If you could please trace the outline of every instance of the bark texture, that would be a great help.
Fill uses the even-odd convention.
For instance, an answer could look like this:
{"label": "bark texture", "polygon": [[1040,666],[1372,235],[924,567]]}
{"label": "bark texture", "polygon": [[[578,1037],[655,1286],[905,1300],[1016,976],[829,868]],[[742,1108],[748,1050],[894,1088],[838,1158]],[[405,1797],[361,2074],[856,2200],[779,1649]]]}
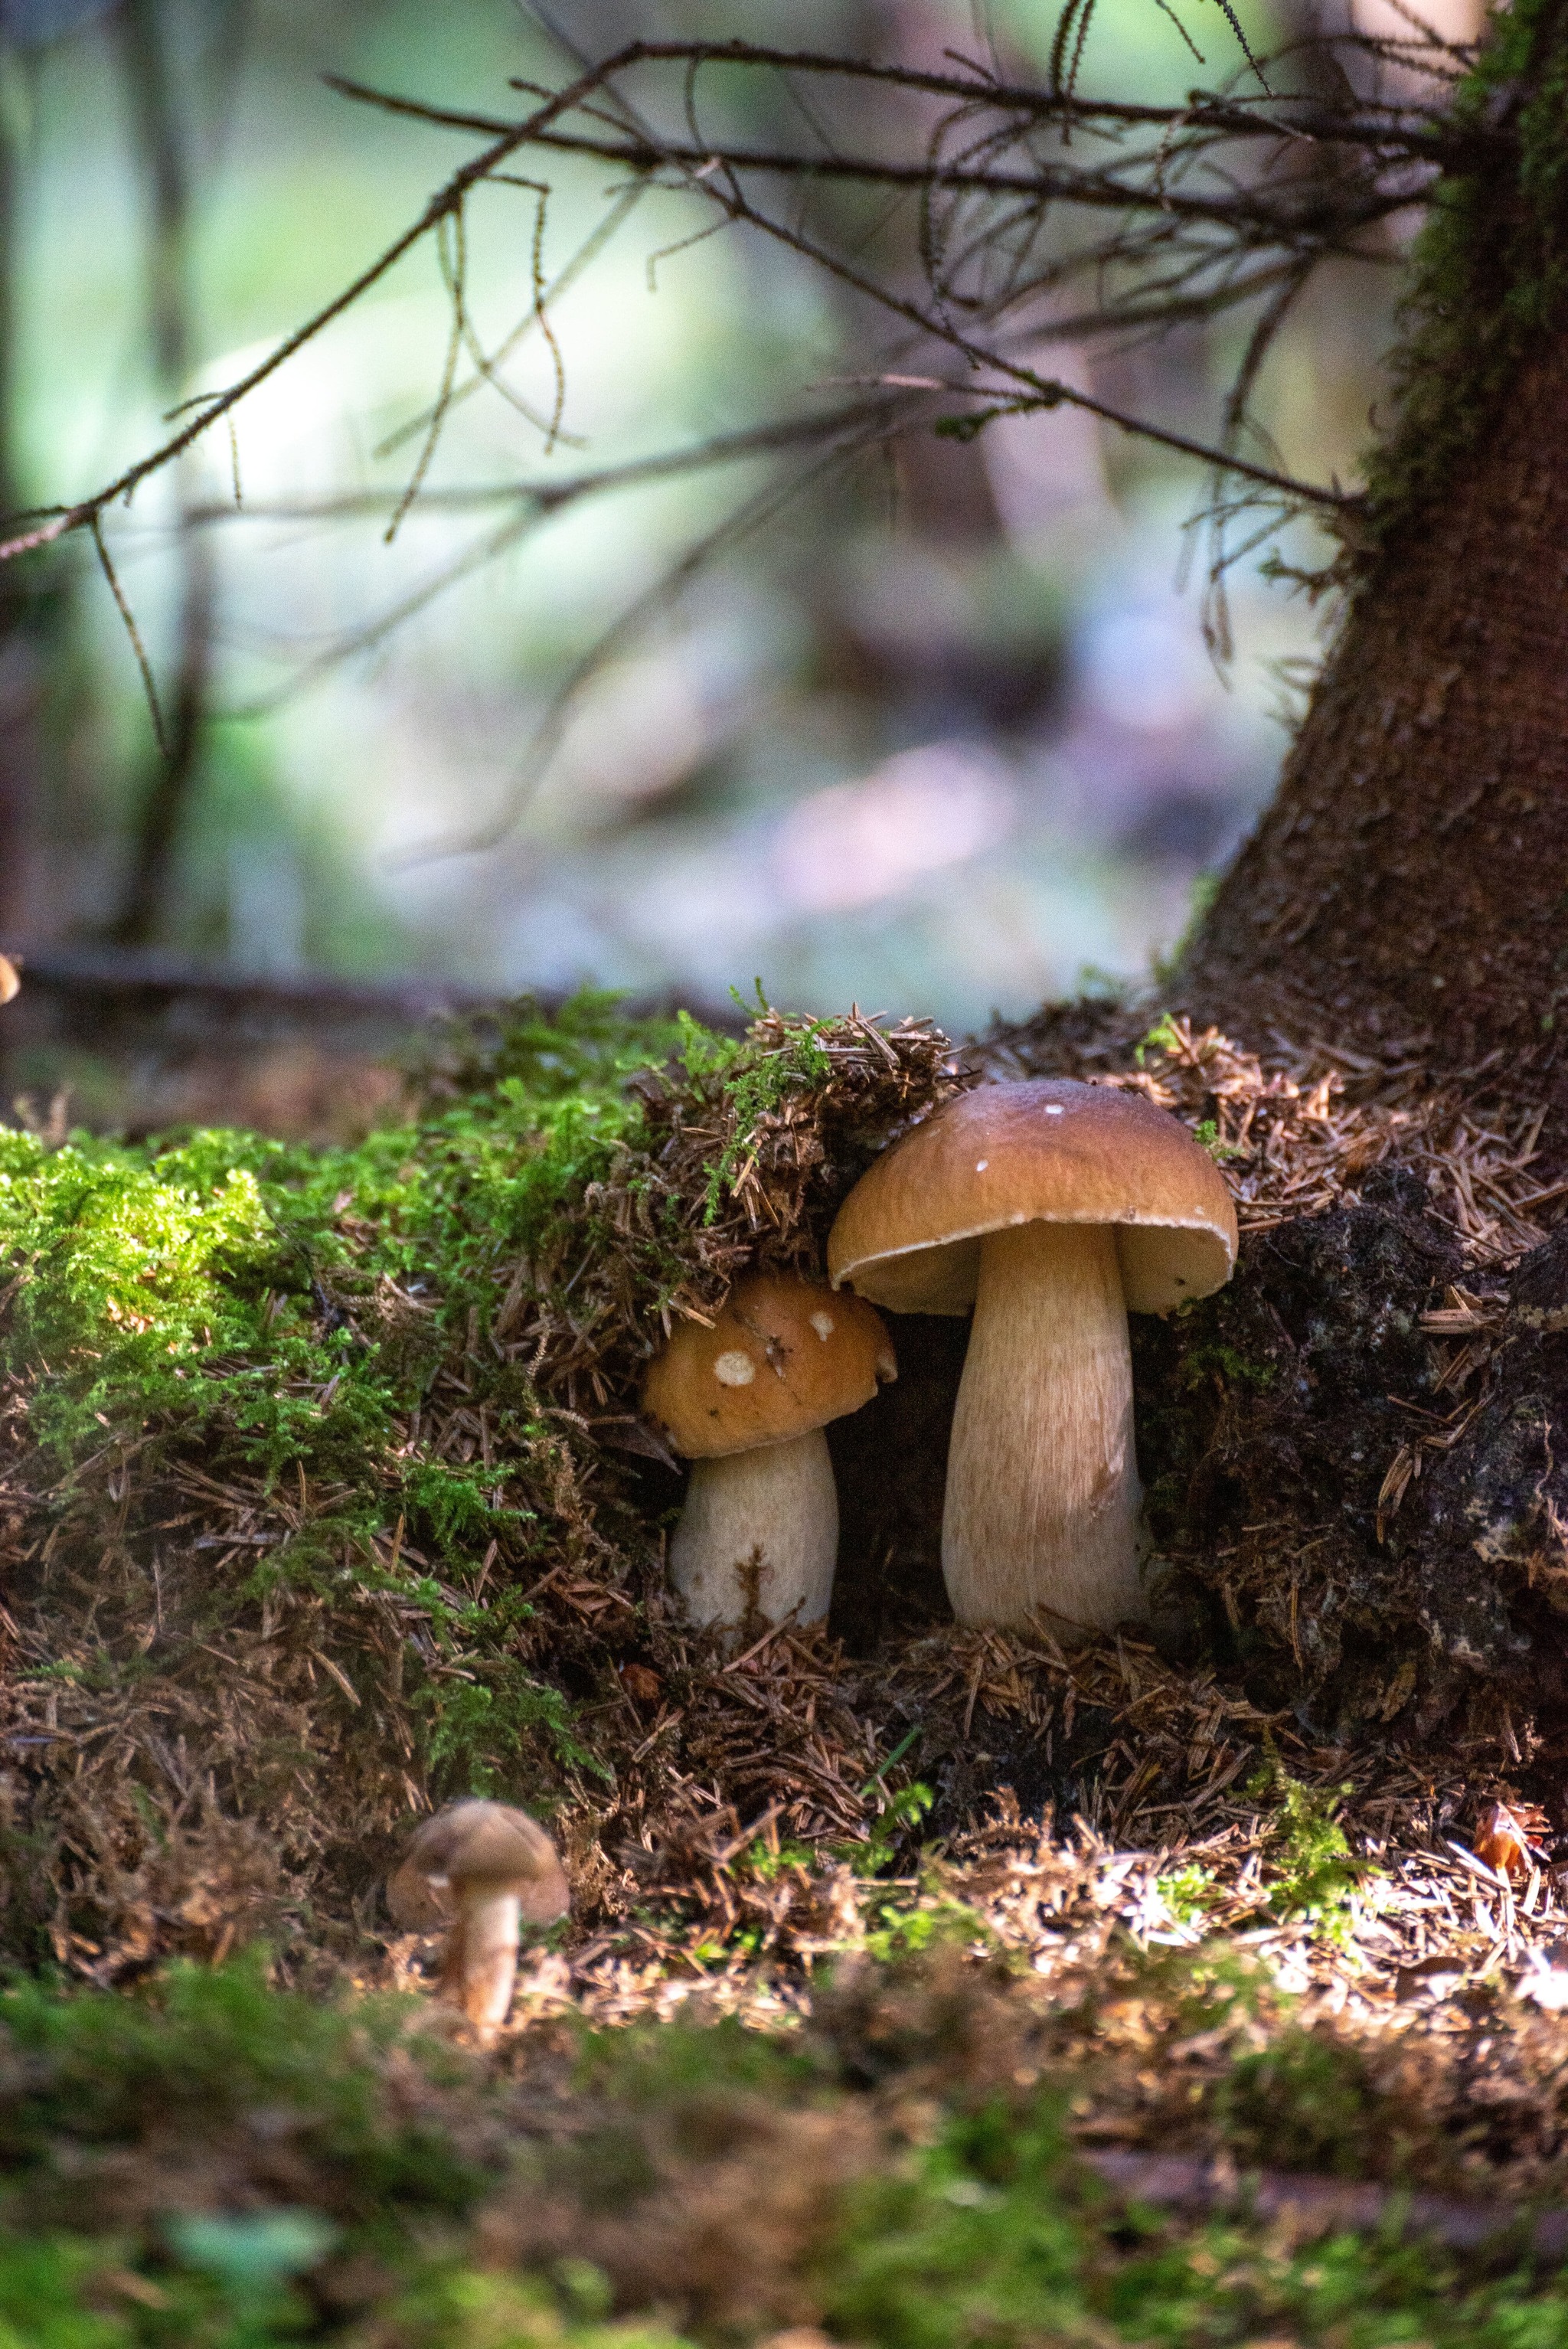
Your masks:
{"label": "bark texture", "polygon": [[1181,974],[1185,1008],[1250,1037],[1278,1026],[1386,1051],[1408,1040],[1435,1069],[1487,1070],[1487,1089],[1521,1102],[1548,1100],[1560,1148],[1568,1133],[1568,336],[1523,367],[1504,412],[1462,462],[1447,500],[1389,543],[1348,612],[1268,812],[1226,877]]}

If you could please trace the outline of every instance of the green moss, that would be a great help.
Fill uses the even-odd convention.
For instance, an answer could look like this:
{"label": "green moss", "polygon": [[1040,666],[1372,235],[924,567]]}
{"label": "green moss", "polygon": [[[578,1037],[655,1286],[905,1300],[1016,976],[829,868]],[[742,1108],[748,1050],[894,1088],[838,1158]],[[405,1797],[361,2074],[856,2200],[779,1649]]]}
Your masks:
{"label": "green moss", "polygon": [[[531,1091],[509,1075],[490,1092],[347,1148],[314,1153],[241,1133],[208,1132],[139,1151],[79,1135],[56,1152],[30,1134],[0,1131],[0,1268],[12,1281],[2,1359],[34,1388],[31,1424],[65,1468],[109,1438],[221,1426],[237,1458],[273,1475],[294,1465],[378,1485],[393,1416],[420,1399],[433,1371],[467,1335],[470,1315],[480,1337],[499,1305],[494,1270],[507,1257],[545,1253],[569,1225],[592,1239],[583,1195],[637,1128],[641,1112],[613,1079],[601,1092]],[[403,1474],[402,1503],[447,1538],[484,1534],[507,1476],[467,1475],[449,1463],[415,1459]],[[388,1329],[375,1309],[387,1283],[406,1284],[412,1302],[430,1299],[428,1330]],[[528,1392],[496,1368],[489,1383],[515,1438],[533,1433]]]}
{"label": "green moss", "polygon": [[[585,1255],[622,1247],[593,1193],[640,1143],[646,1110],[626,1081],[677,1040],[688,1054],[719,1050],[719,1040],[621,1020],[603,998],[587,997],[549,1023],[524,1006],[489,1038],[456,1038],[426,1078],[423,1113],[352,1146],[316,1152],[241,1133],[196,1132],[138,1148],[78,1133],[57,1150],[29,1133],[0,1129],[0,1366],[20,1387],[57,1517],[68,1517],[88,1481],[119,1463],[155,1490],[160,1463],[195,1460],[220,1483],[321,1495],[288,1533],[211,1588],[200,1637],[282,1589],[341,1603],[346,1585],[418,1607],[447,1666],[409,1691],[434,1785],[486,1791],[516,1781],[519,1754],[541,1744],[566,1766],[593,1767],[561,1692],[527,1671],[512,1651],[530,1613],[514,1571],[560,1542],[567,1445],[525,1371],[487,1341],[516,1263],[534,1272],[530,1298],[565,1294]],[[441,1381],[442,1401],[482,1413],[486,1442],[469,1459],[409,1432]],[[652,1309],[681,1267],[657,1229],[640,1235],[634,1271]],[[126,1688],[141,1660],[78,1651],[55,1667],[76,1683]],[[480,1605],[453,1588],[495,1542],[511,1561]]]}
{"label": "green moss", "polygon": [[[398,1469],[396,1505],[447,1547],[470,1547],[527,1520],[505,1489],[528,1443],[544,1436],[527,1376],[488,1354],[484,1340],[503,1301],[500,1268],[525,1264],[530,1302],[569,1292],[585,1264],[622,1257],[650,1315],[688,1268],[676,1226],[650,1214],[631,1229],[612,1225],[602,1191],[613,1175],[640,1197],[636,1154],[647,1133],[646,1104],[626,1080],[673,1057],[673,1076],[723,1104],[730,1133],[708,1167],[702,1215],[711,1224],[763,1118],[790,1096],[822,1086],[833,1068],[817,1021],[781,1022],[782,1042],[767,1050],[680,1022],[627,1023],[591,995],[549,1023],[527,1007],[488,1037],[464,1036],[425,1077],[425,1113],[349,1147],[314,1151],[235,1132],[201,1132],[138,1149],[77,1133],[60,1150],[28,1133],[0,1128],[0,1364],[28,1382],[32,1429],[67,1469],[109,1440],[141,1443],[174,1432],[221,1428],[233,1457],[274,1476],[297,1465],[383,1495],[393,1418],[420,1400],[441,1368],[460,1361],[475,1399],[496,1415],[500,1465],[478,1468],[413,1453]],[[401,1291],[395,1327],[385,1311],[388,1284]]]}
{"label": "green moss", "polygon": [[1387,2166],[1388,2116],[1371,2084],[1365,2058],[1357,2048],[1297,2027],[1288,2027],[1266,2048],[1242,2054],[1218,2085],[1212,2105],[1227,2143],[1240,2160],[1257,2166],[1357,2178]]}
{"label": "green moss", "polygon": [[654,2317],[605,2323],[590,2315],[585,2322],[562,2311],[559,2301],[570,2295],[546,2283],[462,2269],[421,2282],[387,2311],[388,2333],[379,2336],[397,2343],[397,2349],[690,2349],[690,2344]]}
{"label": "green moss", "polygon": [[1351,1788],[1311,1788],[1295,1782],[1273,1757],[1249,1782],[1246,1792],[1253,1800],[1273,1804],[1263,1875],[1268,1912],[1283,1922],[1306,1921],[1327,1939],[1343,1940],[1351,1929],[1356,1903],[1375,1899],[1383,1881],[1377,1870],[1354,1855],[1337,1819],[1338,1806]]}
{"label": "green moss", "polygon": [[[586,1748],[573,1727],[573,1710],[559,1690],[531,1676],[512,1657],[484,1652],[472,1635],[465,1644],[467,1678],[436,1680],[416,1693],[416,1712],[428,1723],[427,1759],[438,1784],[482,1796],[504,1796],[514,1782],[518,1757],[542,1731],[560,1763],[608,1781],[613,1774]],[[493,1644],[498,1625],[489,1619],[482,1627],[487,1645]]]}
{"label": "green moss", "polygon": [[323,2168],[357,2180],[356,2193],[451,2211],[466,2209],[485,2182],[485,2172],[441,2134],[387,2105],[379,2067],[406,2039],[415,2011],[400,2002],[362,2002],[351,2009],[276,1992],[268,1986],[264,1961],[252,1954],[217,1971],[177,1961],[148,1991],[131,1996],[88,1992],[65,1998],[45,1984],[19,1981],[0,1995],[0,2042],[8,2060],[0,2093],[0,2168],[10,2171],[44,2159],[61,2143],[108,2145],[134,2138],[153,2115],[170,2127],[212,2135],[259,2108],[286,2108]]}
{"label": "green moss", "polygon": [[[119,1707],[138,1760],[94,1786],[43,1770],[28,1795],[29,1858],[5,1873],[0,1924],[11,1951],[36,1959],[68,1930],[95,1951],[119,1935],[187,1948],[177,1886],[204,1868],[159,1750],[169,1680],[190,1737],[217,1752],[213,1800],[258,1843],[232,1894],[238,1930],[275,1932],[289,1961],[320,1920],[341,1920],[415,1805],[468,1792],[510,1796],[551,1813],[573,1784],[593,1807],[631,1751],[614,1666],[663,1635],[644,1604],[660,1572],[656,1526],[624,1454],[643,1368],[671,1312],[704,1309],[751,1261],[809,1264],[826,1214],[893,1120],[926,1105],[946,1082],[942,1038],[762,1015],[740,1041],[679,1022],[628,1022],[604,996],[585,996],[549,1021],[528,1004],[449,1030],[416,1073],[413,1111],[356,1144],[317,1151],[239,1132],[188,1132],[135,1145],[78,1133],[58,1148],[31,1133],[0,1130],[0,1527],[9,1603],[29,1619],[21,1698],[64,1735]],[[873,1873],[907,1824],[890,1812]]]}
{"label": "green moss", "polygon": [[[724,1086],[734,1107],[735,1132],[719,1156],[709,1164],[703,1220],[710,1226],[746,1155],[749,1138],[763,1117],[780,1107],[790,1094],[822,1085],[831,1073],[831,1059],[820,1041],[828,1023],[808,1019],[789,1023],[781,1050],[759,1056],[743,1041],[715,1036],[683,1012],[679,1016],[679,1061],[687,1077],[700,1084],[717,1078]],[[764,1016],[769,1009],[758,981],[758,1001]]]}
{"label": "green moss", "polygon": [[1519,367],[1533,346],[1562,326],[1568,292],[1568,17],[1560,0],[1515,0],[1494,16],[1475,66],[1459,85],[1449,113],[1454,156],[1432,192],[1429,218],[1415,245],[1411,289],[1402,308],[1402,338],[1390,361],[1398,411],[1394,430],[1368,460],[1367,545],[1378,548],[1448,492],[1456,463],[1487,429],[1506,421],[1506,400]]}
{"label": "green moss", "polygon": [[[423,2017],[405,2001],[332,2005],[272,1990],[254,1959],[215,1971],[180,1965],[136,1996],[60,1992],[24,1983],[0,1996],[0,2349],[265,2348],[275,2343],[346,2337],[311,2289],[311,2279],[334,2257],[367,2266],[387,2323],[376,2342],[444,2349],[675,2349],[675,2336],[656,2323],[606,2325],[587,2270],[552,2278],[487,2278],[455,2255],[456,2235],[505,2170],[499,2085],[409,2028]],[[179,2173],[159,2176],[166,2147],[209,2148],[213,2182],[266,2144],[288,2147],[279,2178],[291,2199],[191,2206]],[[131,2147],[148,2215],[114,2218],[120,2176]]]}
{"label": "green moss", "polygon": [[666,2023],[639,2023],[621,2031],[601,2031],[585,2034],[573,2079],[578,2090],[614,2098],[636,2110],[662,2110],[720,2092],[764,2092],[788,2102],[822,2085],[826,2076],[820,2051],[804,2049],[797,2037],[770,2037],[728,2016],[701,2023],[677,2014]]}
{"label": "green moss", "polygon": [[1568,2295],[1557,2282],[1537,2286],[1524,2274],[1470,2284],[1458,2261],[1427,2245],[1344,2235],[1306,2246],[1229,2223],[1181,2230],[1146,2212],[1111,2220],[1091,2186],[1074,2178],[1062,2137],[1057,2097],[1047,2092],[1021,2115],[997,2105],[950,2121],[937,2140],[900,2174],[880,2176],[862,2189],[834,2253],[828,2288],[829,2323],[837,2334],[877,2349],[951,2349],[982,2342],[997,2349],[1027,2349],[1045,2341],[1071,2349],[1113,2341],[1195,2349],[1281,2338],[1333,2349],[1385,2349],[1385,2344],[1426,2344],[1426,2349],[1554,2349],[1568,2334]]}
{"label": "green moss", "polygon": [[1181,1384],[1191,1392],[1207,1378],[1218,1375],[1224,1382],[1264,1392],[1274,1383],[1277,1374],[1274,1365],[1251,1361],[1218,1339],[1192,1343],[1181,1359]]}
{"label": "green moss", "polygon": [[1187,1863],[1158,1878],[1157,1889],[1172,1918],[1181,1925],[1200,1921],[1222,1896],[1217,1891],[1212,1870],[1198,1863]]}
{"label": "green moss", "polygon": [[[775,2033],[683,2020],[584,2033],[569,2105],[540,2049],[492,2072],[408,2033],[406,2007],[336,2007],[268,1989],[259,1966],[177,1970],[134,1996],[26,1988],[0,1999],[0,2349],[262,2349],[302,2340],[373,2349],[742,2349],[778,2332],[779,2304],[862,2349],[1219,2348],[1285,2338],[1308,2349],[1557,2349],[1568,2336],[1568,2282],[1511,2268],[1495,2247],[1471,2259],[1387,2230],[1318,2240],[1236,2219],[1197,2223],[1114,2202],[1076,2157],[1067,2116],[1083,2071],[1035,2074],[965,2013],[954,1974],[904,1962],[861,1980],[836,2024]],[[1357,2052],[1288,2023],[1262,2050],[1243,2027],[1239,2057],[1212,2083],[1205,2109],[1240,2163],[1398,2175],[1398,2125]],[[1257,1974],[1233,1954],[1198,1951],[1147,1960],[1115,1988],[1158,2003],[1172,2033],[1247,2023]],[[506,2255],[508,2212],[548,2207],[571,2219],[582,2247],[561,2253],[558,2235]],[[821,2158],[825,2127],[856,2151],[820,2196],[799,2197],[801,2161]],[[754,2321],[709,2319],[703,2303],[741,2305],[758,2282]],[[660,2243],[689,2241],[692,2273],[658,2267]]]}

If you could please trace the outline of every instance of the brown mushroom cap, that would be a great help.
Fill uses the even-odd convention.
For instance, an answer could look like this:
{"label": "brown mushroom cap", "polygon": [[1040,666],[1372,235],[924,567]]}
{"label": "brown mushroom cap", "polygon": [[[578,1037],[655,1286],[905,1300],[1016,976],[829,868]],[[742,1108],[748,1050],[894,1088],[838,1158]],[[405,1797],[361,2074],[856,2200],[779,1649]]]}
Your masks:
{"label": "brown mushroom cap", "polygon": [[388,1901],[396,1918],[414,1909],[413,1881],[448,1883],[457,1894],[485,1890],[518,1895],[524,1920],[535,1923],[549,1922],[567,1912],[570,1903],[569,1887],[552,1842],[542,1827],[522,1810],[475,1797],[457,1804],[425,1822],[412,1840],[404,1859],[388,1884]]}
{"label": "brown mushroom cap", "polygon": [[691,1459],[730,1454],[793,1439],[861,1407],[896,1372],[896,1361],[884,1326],[872,1308],[854,1296],[835,1296],[827,1287],[789,1275],[755,1274],[737,1285],[710,1329],[692,1321],[680,1325],[645,1375],[642,1398],[644,1411],[665,1427],[676,1450]]}
{"label": "brown mushroom cap", "polygon": [[951,1101],[876,1161],[842,1206],[829,1238],[830,1278],[895,1310],[961,1315],[975,1303],[981,1239],[988,1233],[1034,1221],[1115,1226],[1126,1306],[1132,1311],[1161,1313],[1224,1285],[1233,1266],[1237,1239],[1235,1207],[1216,1163],[1179,1120],[1140,1095],[1059,1078],[985,1085]]}

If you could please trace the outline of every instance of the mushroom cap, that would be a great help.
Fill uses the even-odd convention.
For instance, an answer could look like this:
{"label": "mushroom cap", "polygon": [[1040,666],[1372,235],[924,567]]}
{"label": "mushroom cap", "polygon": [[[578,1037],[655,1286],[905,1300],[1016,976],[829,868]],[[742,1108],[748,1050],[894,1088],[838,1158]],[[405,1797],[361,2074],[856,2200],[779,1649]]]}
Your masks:
{"label": "mushroom cap", "polygon": [[426,1821],[412,1838],[403,1861],[387,1884],[388,1905],[398,1922],[424,1922],[429,1914],[427,1896],[432,1888],[449,1885],[459,1895],[478,1890],[514,1894],[520,1899],[522,1919],[532,1923],[549,1922],[568,1912],[570,1890],[553,1843],[535,1820],[518,1808],[474,1797],[459,1802]]}
{"label": "mushroom cap", "polygon": [[975,1299],[981,1238],[999,1229],[1035,1221],[1115,1226],[1126,1305],[1132,1311],[1161,1313],[1220,1288],[1231,1278],[1237,1244],[1236,1209],[1218,1165],[1179,1119],[1138,1094],[1062,1078],[986,1084],[950,1101],[877,1160],[844,1202],[829,1238],[830,1278],[894,1310],[955,1315],[968,1311]]}
{"label": "mushroom cap", "polygon": [[679,1326],[646,1373],[642,1396],[644,1412],[665,1425],[676,1450],[690,1458],[722,1456],[793,1439],[859,1408],[875,1394],[879,1381],[896,1378],[896,1360],[883,1323],[870,1305],[796,1276],[759,1273],[738,1282],[710,1328],[691,1320]]}

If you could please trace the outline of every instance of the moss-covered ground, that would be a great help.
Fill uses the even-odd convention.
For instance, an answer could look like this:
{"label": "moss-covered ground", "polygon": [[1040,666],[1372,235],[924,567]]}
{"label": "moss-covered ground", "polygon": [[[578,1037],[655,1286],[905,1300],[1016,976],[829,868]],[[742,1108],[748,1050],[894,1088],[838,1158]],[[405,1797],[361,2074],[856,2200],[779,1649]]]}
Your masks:
{"label": "moss-covered ground", "polygon": [[[1384,1372],[1460,1402],[1505,1347],[1506,1264],[1531,1246],[1529,1150],[1429,1104],[1258,1061],[1172,1025],[1117,1043],[1109,1071],[1186,1114],[1226,1164],[1255,1236],[1228,1314],[1171,1326],[1141,1352],[1146,1447],[1181,1625],[1064,1656],[1051,1639],[956,1632],[929,1568],[952,1348],[940,1329],[899,1329],[904,1376],[837,1444],[845,1499],[843,1637],[784,1635],[727,1659],[671,1620],[661,1567],[679,1477],[635,1410],[640,1370],[666,1327],[755,1261],[816,1267],[835,1204],[880,1145],[967,1075],[929,1029],[758,1018],[745,1040],[633,1025],[592,999],[549,1025],[522,1009],[431,1050],[402,1121],[330,1151],[208,1131],[139,1144],[0,1129],[0,2336],[47,2349],[322,2340],[413,2349],[756,2343],[1305,2344],[1568,2344],[1568,2295],[1531,2215],[1568,2190],[1563,1818],[1522,1808],[1556,1748],[1479,1651],[1473,1703],[1415,1637],[1413,1545],[1387,1539],[1405,1489]],[[573,1879],[573,1920],[526,1960],[513,2029],[481,2055],[430,2001],[434,1943],[392,1931],[379,1888],[410,1827],[435,1802],[475,1790],[528,1803],[559,1837]],[[1339,1354],[1378,1400],[1331,1545],[1307,1522],[1346,1443],[1353,1397],[1325,1400]],[[1498,1550],[1507,1658],[1542,1614],[1527,1545]],[[1108,1067],[1105,1041],[1042,1034],[993,1046],[993,1066]],[[1530,1826],[1511,1873],[1477,1856],[1482,1806],[1506,1797]],[[1520,1358],[1552,1396],[1550,1279]],[[1346,1200],[1394,1158],[1390,1207]],[[1423,1239],[1415,1197],[1460,1226]],[[1499,1202],[1471,1230],[1455,1200]]]}
{"label": "moss-covered ground", "polygon": [[[1408,2238],[1397,2197],[1379,2228],[1352,2233],[1302,2218],[1172,2217],[1108,2188],[1074,2150],[1080,2084],[1036,2002],[993,1967],[939,1953],[856,1961],[820,1991],[810,2023],[785,2033],[679,2019],[609,2031],[538,2026],[496,2064],[452,2050],[392,2003],[325,2004],[266,1988],[255,1962],[177,1967],[134,1994],[15,1986],[0,2002],[6,2069],[0,2085],[0,2339],[57,2349],[330,2341],[396,2349],[633,2349],[633,2344],[837,2340],[893,2349],[1126,2344],[1552,2349],[1568,2337],[1568,2285],[1529,2258],[1518,2230],[1468,2256]],[[1328,2142],[1341,2154],[1405,2117],[1349,2066],[1278,2018],[1267,2048],[1233,2062],[1218,2095],[1237,2155]],[[1273,1993],[1243,1958],[1217,1951],[1119,1971],[1099,1993],[1108,2007],[1143,1998],[1191,2039],[1259,2027]]]}

